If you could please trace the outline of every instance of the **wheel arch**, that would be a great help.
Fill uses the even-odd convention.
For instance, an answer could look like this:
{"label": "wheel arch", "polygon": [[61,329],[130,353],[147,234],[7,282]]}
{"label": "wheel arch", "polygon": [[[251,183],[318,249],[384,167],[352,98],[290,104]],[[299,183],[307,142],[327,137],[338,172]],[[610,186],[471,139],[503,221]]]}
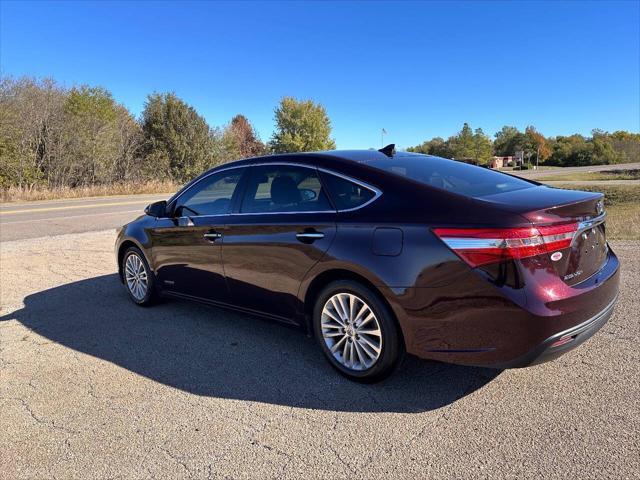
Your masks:
{"label": "wheel arch", "polygon": [[119,245],[117,254],[118,270],[118,274],[121,282],[124,282],[123,273],[123,263],[124,255],[127,249],[131,247],[136,247],[142,252],[146,259],[149,264],[149,260],[144,249],[142,248],[140,244],[129,238],[122,241]]}
{"label": "wheel arch", "polygon": [[399,330],[401,339],[404,345],[404,334],[394,309],[388,300],[379,288],[372,282],[364,276],[351,270],[343,268],[333,268],[319,273],[310,283],[304,294],[303,299],[304,326],[308,335],[313,335],[313,311],[318,294],[331,282],[342,280],[349,280],[357,282],[361,284],[373,292],[378,298],[388,309]]}

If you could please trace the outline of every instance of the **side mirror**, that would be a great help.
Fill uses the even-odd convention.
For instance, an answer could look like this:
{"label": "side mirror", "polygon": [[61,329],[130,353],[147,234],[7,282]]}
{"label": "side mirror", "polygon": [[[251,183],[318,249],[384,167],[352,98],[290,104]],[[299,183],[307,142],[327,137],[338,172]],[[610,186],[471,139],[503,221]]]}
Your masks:
{"label": "side mirror", "polygon": [[167,203],[165,199],[161,201],[155,202],[147,206],[144,211],[148,215],[154,217],[161,217],[165,215],[166,211]]}

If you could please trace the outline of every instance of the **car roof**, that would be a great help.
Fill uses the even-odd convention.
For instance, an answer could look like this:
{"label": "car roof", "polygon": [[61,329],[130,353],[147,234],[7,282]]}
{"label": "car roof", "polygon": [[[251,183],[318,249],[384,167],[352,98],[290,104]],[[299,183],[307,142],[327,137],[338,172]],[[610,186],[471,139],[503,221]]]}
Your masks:
{"label": "car roof", "polygon": [[[390,157],[377,150],[370,149],[366,150],[338,150],[276,154],[252,157],[225,163],[215,166],[189,181],[168,200],[169,204],[183,192],[202,179],[216,172],[230,169],[255,165],[284,163],[288,162],[311,165],[341,174],[351,176],[381,188],[380,181],[368,178],[373,171],[377,178],[381,175],[388,176],[386,171],[371,167],[370,163],[377,160],[382,161],[389,160]],[[416,157],[428,158],[434,156],[401,151],[393,152],[391,158]],[[368,174],[363,178],[359,178],[366,170]],[[407,180],[399,177],[395,180],[403,182]],[[357,167],[356,171],[349,167]],[[342,168],[347,169],[345,173]]]}
{"label": "car roof", "polygon": [[[337,150],[310,152],[303,152],[268,155],[243,159],[227,163],[214,167],[210,171],[218,169],[262,163],[276,163],[286,161],[290,161],[315,163],[322,162],[323,158],[335,160],[340,160],[353,162],[363,164],[367,164],[375,160],[384,160],[389,158],[378,150],[370,149],[368,150]],[[391,158],[414,157],[431,157],[428,155],[420,154],[408,152],[395,152]]]}
{"label": "car roof", "polygon": [[[386,160],[390,158],[378,150],[370,149],[367,150],[336,150],[309,152],[301,152],[267,155],[247,158],[221,164],[214,167],[204,172],[185,184],[170,200],[170,201],[192,185],[196,183],[201,179],[217,171],[221,171],[232,168],[261,164],[265,164],[287,162],[292,162],[304,164],[311,164],[332,170],[337,167],[339,168],[340,164],[365,165],[370,168],[369,163],[375,160]],[[413,157],[431,157],[433,156],[401,151],[393,153],[392,158]]]}

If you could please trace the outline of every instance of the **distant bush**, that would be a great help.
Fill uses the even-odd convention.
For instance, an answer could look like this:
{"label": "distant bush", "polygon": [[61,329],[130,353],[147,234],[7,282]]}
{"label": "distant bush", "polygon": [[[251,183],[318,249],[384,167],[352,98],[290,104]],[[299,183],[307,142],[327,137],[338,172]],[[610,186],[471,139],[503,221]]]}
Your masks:
{"label": "distant bush", "polygon": [[[501,156],[515,156],[519,151],[532,163],[560,166],[582,166],[627,163],[640,161],[640,134],[623,131],[618,131],[611,133],[600,130],[593,130],[590,138],[578,134],[567,136],[545,137],[532,126],[528,126],[523,133],[514,127],[505,126],[494,135],[495,140],[491,142],[487,137],[489,155]],[[473,160],[477,163],[486,163],[487,153],[487,146],[479,147],[485,143],[482,135],[471,136],[469,126],[465,124],[462,131],[446,140],[439,136],[406,150],[450,158],[463,158]],[[465,144],[468,148],[460,149]]]}

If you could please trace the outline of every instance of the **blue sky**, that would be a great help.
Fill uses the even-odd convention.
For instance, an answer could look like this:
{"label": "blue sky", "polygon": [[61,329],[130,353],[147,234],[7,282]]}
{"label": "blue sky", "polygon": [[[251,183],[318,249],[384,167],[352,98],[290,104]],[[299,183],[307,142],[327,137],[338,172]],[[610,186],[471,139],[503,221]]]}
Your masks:
{"label": "blue sky", "polygon": [[266,141],[273,130],[273,108],[284,94],[323,102],[333,122],[333,133],[339,148],[366,148],[380,145],[380,128],[388,130],[387,140],[405,148],[437,135],[446,137],[457,132],[466,121],[492,135],[504,124],[522,128],[531,123],[546,135],[589,133],[593,129],[640,131],[640,2],[393,2],[254,3],[164,2],[116,3],[4,2],[0,6],[0,61],[3,75],[50,76],[67,86],[83,83],[104,86],[136,115],[142,110],[146,94],[155,91],[174,91],[203,114],[211,125],[223,125],[236,113],[246,114]]}

